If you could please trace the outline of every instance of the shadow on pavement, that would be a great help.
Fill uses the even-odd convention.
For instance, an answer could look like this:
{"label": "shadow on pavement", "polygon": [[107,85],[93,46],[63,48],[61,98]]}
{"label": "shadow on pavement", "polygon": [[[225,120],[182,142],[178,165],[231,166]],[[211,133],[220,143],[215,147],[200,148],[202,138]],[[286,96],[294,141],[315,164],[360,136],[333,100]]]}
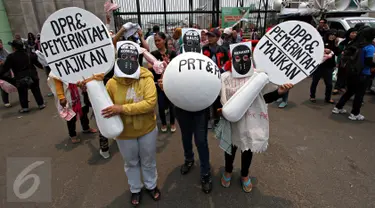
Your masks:
{"label": "shadow on pavement", "polygon": [[[77,132],[77,137],[81,139],[81,142],[77,144],[73,144],[71,141],[69,136],[64,139],[61,143],[55,145],[55,148],[59,150],[64,150],[65,152],[69,152],[80,146],[85,145],[87,140],[91,140],[94,138],[98,138],[98,134],[85,134]],[[67,128],[66,125],[65,128]],[[79,123],[78,121],[77,123]]]}
{"label": "shadow on pavement", "polygon": [[[168,176],[165,182],[161,187],[162,197],[159,202],[155,202],[148,196],[147,192],[143,191],[143,195],[141,205],[140,207],[167,207],[206,208],[214,207],[216,208],[239,207],[248,208],[248,207],[271,208],[279,208],[277,207],[289,208],[294,207],[292,202],[281,197],[264,195],[255,185],[252,192],[247,194],[242,191],[239,181],[239,176],[234,174],[234,175],[231,187],[227,188],[221,187],[220,182],[221,172],[213,176],[213,191],[209,194],[205,194],[201,191],[199,173],[199,163],[192,170],[192,172],[183,176],[180,173],[180,167],[175,168]],[[122,207],[130,207],[130,192],[128,190],[105,207],[111,208]],[[256,179],[252,178],[257,185]]]}
{"label": "shadow on pavement", "polygon": [[97,142],[99,147],[99,137],[95,137],[97,138],[93,141],[91,140],[86,142],[92,154],[90,158],[88,160],[88,164],[91,165],[103,165],[109,162],[119,151],[116,141],[111,139],[109,141],[109,146],[110,158],[106,159],[103,158],[99,153],[100,149],[93,145],[92,142]]}

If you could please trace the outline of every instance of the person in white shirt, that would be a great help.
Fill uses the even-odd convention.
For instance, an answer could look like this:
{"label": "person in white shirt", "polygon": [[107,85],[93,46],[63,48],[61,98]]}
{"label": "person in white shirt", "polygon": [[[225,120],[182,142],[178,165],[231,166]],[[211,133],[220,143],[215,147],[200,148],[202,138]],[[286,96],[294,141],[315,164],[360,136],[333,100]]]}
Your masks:
{"label": "person in white shirt", "polygon": [[160,32],[160,27],[157,25],[156,24],[153,28],[153,34],[149,36],[146,40],[146,42],[147,42],[149,46],[149,50],[150,52],[158,50],[155,44],[154,38],[154,34]]}

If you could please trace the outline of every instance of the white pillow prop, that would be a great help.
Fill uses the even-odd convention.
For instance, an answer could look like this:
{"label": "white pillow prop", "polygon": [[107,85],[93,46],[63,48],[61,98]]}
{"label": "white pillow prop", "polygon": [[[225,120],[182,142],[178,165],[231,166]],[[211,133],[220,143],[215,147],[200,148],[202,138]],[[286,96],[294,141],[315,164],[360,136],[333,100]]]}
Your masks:
{"label": "white pillow prop", "polygon": [[123,130],[123,124],[120,116],[114,116],[110,118],[104,118],[101,113],[103,109],[113,105],[113,104],[104,86],[103,81],[97,81],[98,74],[104,74],[112,69],[115,59],[115,51],[112,40],[106,27],[98,17],[88,11],[74,7],[69,7],[57,11],[48,17],[42,28],[41,37],[41,48],[46,60],[52,71],[59,79],[66,82],[75,84],[79,81],[87,81],[87,89],[98,127],[102,135],[108,138],[114,138],[121,134]]}
{"label": "white pillow prop", "polygon": [[252,104],[255,99],[269,81],[275,84],[280,85],[288,83],[296,84],[301,81],[314,72],[316,68],[323,60],[324,48],[323,40],[315,28],[306,23],[298,21],[287,21],[276,26],[266,33],[262,39],[258,43],[254,51],[254,61],[258,69],[266,73],[255,73],[241,89],[237,91],[223,107],[222,112],[224,117],[231,122],[236,122],[240,120]]}
{"label": "white pillow prop", "polygon": [[254,73],[251,77],[223,106],[222,111],[224,118],[231,122],[236,122],[241,119],[257,97],[269,80],[267,74],[254,72]]}
{"label": "white pillow prop", "polygon": [[174,105],[187,111],[196,112],[207,108],[214,102],[220,93],[221,85],[221,77],[220,70],[212,60],[202,54],[193,52],[186,52],[173,59],[168,65],[163,76],[163,86],[165,94]]}

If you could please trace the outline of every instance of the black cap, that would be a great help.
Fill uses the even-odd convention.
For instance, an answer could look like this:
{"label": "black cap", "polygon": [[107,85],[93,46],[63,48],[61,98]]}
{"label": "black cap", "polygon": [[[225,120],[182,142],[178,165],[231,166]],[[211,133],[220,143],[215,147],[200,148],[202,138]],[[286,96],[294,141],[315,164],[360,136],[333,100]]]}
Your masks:
{"label": "black cap", "polygon": [[8,42],[8,44],[17,49],[23,49],[24,46],[22,41],[20,40],[13,40],[12,42]]}

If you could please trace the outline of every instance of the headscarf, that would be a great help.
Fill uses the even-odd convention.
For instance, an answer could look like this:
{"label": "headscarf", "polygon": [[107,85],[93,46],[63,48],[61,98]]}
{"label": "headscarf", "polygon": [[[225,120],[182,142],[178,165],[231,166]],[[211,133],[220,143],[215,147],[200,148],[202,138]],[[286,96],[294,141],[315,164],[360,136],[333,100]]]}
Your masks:
{"label": "headscarf", "polygon": [[329,36],[332,35],[336,35],[337,37],[337,30],[335,29],[329,29],[325,34],[324,39],[324,43],[333,42],[336,40],[329,40]]}
{"label": "headscarf", "polygon": [[354,41],[351,39],[350,40],[350,35],[352,32],[356,32],[358,29],[354,27],[355,28],[350,28],[345,34],[345,39],[339,44],[345,47],[346,46],[347,46],[350,41]]}

